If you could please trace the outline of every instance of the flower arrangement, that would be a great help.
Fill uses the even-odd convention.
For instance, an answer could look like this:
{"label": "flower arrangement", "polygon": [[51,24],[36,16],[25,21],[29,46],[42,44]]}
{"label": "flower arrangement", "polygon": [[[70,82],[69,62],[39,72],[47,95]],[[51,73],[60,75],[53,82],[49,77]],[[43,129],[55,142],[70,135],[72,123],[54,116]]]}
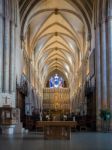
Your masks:
{"label": "flower arrangement", "polygon": [[100,112],[100,117],[105,121],[112,119],[111,118],[111,111],[108,109],[101,109]]}

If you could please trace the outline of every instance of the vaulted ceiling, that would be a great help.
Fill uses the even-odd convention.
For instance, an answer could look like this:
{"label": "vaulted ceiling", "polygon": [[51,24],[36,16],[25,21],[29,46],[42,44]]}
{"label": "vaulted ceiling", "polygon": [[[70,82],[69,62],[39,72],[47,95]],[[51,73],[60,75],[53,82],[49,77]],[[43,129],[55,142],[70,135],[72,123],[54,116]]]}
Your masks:
{"label": "vaulted ceiling", "polygon": [[88,42],[88,36],[90,39],[91,33],[91,21],[93,0],[19,0],[20,7],[21,25],[21,38],[25,41],[26,39],[27,47],[27,51],[31,58],[34,56],[35,60],[35,66],[39,70],[39,74],[41,78],[41,80],[46,80],[49,75],[53,72],[60,72],[69,80],[71,80],[71,78],[77,71],[80,66],[81,61],[83,57],[87,50]]}

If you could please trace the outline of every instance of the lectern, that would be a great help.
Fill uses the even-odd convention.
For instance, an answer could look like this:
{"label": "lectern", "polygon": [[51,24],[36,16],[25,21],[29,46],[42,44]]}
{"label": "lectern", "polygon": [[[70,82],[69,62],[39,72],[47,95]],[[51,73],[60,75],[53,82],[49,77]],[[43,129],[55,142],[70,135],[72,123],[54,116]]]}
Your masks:
{"label": "lectern", "polygon": [[13,134],[14,132],[15,125],[17,124],[17,119],[16,108],[13,108],[5,106],[6,107],[1,107],[0,110],[0,125],[2,129],[2,133],[5,134]]}
{"label": "lectern", "polygon": [[7,107],[1,107],[0,110],[0,125],[12,125],[16,124],[16,120],[17,122],[16,117],[16,109],[15,108]]}

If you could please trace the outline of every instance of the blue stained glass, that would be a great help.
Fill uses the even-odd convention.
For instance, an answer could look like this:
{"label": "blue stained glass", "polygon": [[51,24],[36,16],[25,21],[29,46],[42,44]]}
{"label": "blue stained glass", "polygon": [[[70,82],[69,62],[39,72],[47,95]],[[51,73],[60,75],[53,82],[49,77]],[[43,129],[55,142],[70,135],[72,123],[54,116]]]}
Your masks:
{"label": "blue stained glass", "polygon": [[62,77],[58,76],[58,74],[55,74],[54,76],[50,78],[49,83],[50,88],[56,88],[63,87],[64,83],[64,81]]}

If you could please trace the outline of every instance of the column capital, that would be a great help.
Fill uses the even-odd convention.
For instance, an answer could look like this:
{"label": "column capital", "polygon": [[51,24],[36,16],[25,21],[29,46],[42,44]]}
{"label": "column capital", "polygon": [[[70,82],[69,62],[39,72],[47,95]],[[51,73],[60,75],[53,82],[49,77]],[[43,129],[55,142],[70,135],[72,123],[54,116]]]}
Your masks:
{"label": "column capital", "polygon": [[8,15],[4,15],[4,18],[9,21],[11,21],[11,17]]}
{"label": "column capital", "polygon": [[101,26],[101,22],[97,22],[94,27],[95,31],[96,29],[96,28]]}
{"label": "column capital", "polygon": [[107,21],[107,17],[103,18],[102,17],[101,24],[108,22]]}
{"label": "column capital", "polygon": [[0,13],[0,18],[5,19],[7,19],[9,21],[16,27],[17,25],[14,20],[10,19],[12,18],[8,16],[3,14],[4,13]]}
{"label": "column capital", "polygon": [[108,20],[106,21],[112,20],[112,16],[107,16],[106,20]]}
{"label": "column capital", "polygon": [[3,13],[0,13],[0,18],[5,18]]}
{"label": "column capital", "polygon": [[10,21],[13,26],[17,27],[17,25],[14,20],[11,19]]}
{"label": "column capital", "polygon": [[106,16],[112,16],[112,0],[108,0],[107,5],[107,13],[108,15]]}
{"label": "column capital", "polygon": [[88,33],[88,35],[87,40],[90,41],[92,36],[91,37],[91,33]]}

